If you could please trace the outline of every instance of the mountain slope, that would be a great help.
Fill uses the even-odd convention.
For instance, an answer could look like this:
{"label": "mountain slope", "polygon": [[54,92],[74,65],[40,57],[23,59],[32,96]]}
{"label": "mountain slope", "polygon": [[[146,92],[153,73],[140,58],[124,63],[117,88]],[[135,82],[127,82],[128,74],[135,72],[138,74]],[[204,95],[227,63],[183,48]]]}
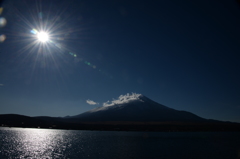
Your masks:
{"label": "mountain slope", "polygon": [[118,100],[115,100],[110,103],[109,102],[104,104],[104,106],[97,108],[91,110],[81,114],[74,116],[71,117],[72,119],[80,121],[128,121],[155,122],[178,121],[188,121],[190,122],[203,121],[207,120],[196,115],[186,111],[179,111],[165,106],[157,103],[146,97],[140,94],[134,94],[130,95],[128,94],[124,96],[120,96]]}
{"label": "mountain slope", "polygon": [[214,120],[208,120],[186,111],[181,111],[173,109],[157,103],[146,97],[140,94],[126,94],[128,95],[121,96],[116,100],[109,102],[104,103],[102,107],[96,108],[81,114],[75,116],[59,117],[46,117],[48,116],[30,117],[21,115],[13,114],[0,114],[0,126],[9,127],[16,127],[45,128],[64,129],[87,130],[129,131],[240,131],[240,123],[225,122]]}

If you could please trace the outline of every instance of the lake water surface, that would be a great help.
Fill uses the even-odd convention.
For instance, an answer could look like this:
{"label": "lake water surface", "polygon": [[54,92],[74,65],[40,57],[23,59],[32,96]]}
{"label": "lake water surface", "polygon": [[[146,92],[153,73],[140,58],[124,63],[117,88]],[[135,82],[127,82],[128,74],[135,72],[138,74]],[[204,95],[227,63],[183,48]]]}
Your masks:
{"label": "lake water surface", "polygon": [[158,158],[165,159],[163,158],[172,159],[180,158],[209,159],[215,158],[222,159],[236,159],[240,158],[240,132],[133,132],[101,131],[86,131],[64,130],[42,129],[16,128],[0,128],[0,158],[79,158],[105,158],[109,159],[122,158]]}

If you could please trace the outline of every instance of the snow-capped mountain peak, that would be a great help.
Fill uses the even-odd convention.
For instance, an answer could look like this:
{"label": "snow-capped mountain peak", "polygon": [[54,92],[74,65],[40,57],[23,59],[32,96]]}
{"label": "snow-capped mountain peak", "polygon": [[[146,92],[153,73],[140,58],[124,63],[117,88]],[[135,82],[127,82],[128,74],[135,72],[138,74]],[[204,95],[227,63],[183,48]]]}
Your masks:
{"label": "snow-capped mountain peak", "polygon": [[119,96],[119,98],[115,100],[115,98],[113,101],[104,103],[102,107],[95,108],[86,112],[72,117],[73,118],[78,118],[79,121],[152,121],[159,121],[157,122],[162,121],[160,122],[167,121],[200,121],[204,120],[204,119],[193,114],[189,112],[184,111],[180,111],[167,107],[156,102],[146,97],[141,94],[131,93],[133,94],[128,94]]}

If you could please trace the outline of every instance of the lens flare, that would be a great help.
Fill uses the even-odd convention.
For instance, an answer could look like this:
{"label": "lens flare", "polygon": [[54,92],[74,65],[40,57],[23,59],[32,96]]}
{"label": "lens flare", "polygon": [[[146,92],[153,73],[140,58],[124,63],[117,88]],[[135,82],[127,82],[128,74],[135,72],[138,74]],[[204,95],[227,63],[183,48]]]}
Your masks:
{"label": "lens flare", "polygon": [[4,42],[6,38],[6,36],[4,35],[0,35],[0,42]]}
{"label": "lens flare", "polygon": [[[44,10],[42,4],[36,1],[36,8],[32,8],[32,6],[27,3],[23,5],[27,7],[16,8],[16,14],[17,21],[14,23],[11,35],[11,39],[14,39],[23,46],[17,50],[18,54],[23,56],[27,58],[34,58],[34,66],[32,72],[35,73],[34,69],[37,67],[51,68],[51,70],[56,69],[60,74],[62,68],[61,64],[70,64],[70,60],[74,59],[74,66],[77,66],[77,63],[81,63],[87,66],[92,68],[102,74],[110,77],[111,78],[110,74],[103,70],[100,70],[99,67],[94,64],[83,57],[82,58],[83,53],[76,52],[72,50],[79,50],[79,46],[70,44],[73,42],[81,43],[81,38],[78,39],[77,33],[81,32],[85,29],[81,27],[80,28],[81,24],[78,19],[74,18],[68,18],[75,13],[64,7],[66,5],[60,5],[64,8],[55,8],[57,12],[51,12],[52,8],[44,5]],[[0,18],[0,28],[6,24],[6,20]],[[0,43],[6,40],[6,36],[0,34]],[[68,58],[65,54],[72,56],[72,58]],[[80,25],[71,25],[76,23]],[[72,47],[76,47],[78,49],[73,49]],[[69,16],[64,15],[68,13]],[[32,10],[28,10],[29,7]]]}
{"label": "lens flare", "polygon": [[6,25],[7,21],[4,17],[0,17],[0,27],[4,27]]}

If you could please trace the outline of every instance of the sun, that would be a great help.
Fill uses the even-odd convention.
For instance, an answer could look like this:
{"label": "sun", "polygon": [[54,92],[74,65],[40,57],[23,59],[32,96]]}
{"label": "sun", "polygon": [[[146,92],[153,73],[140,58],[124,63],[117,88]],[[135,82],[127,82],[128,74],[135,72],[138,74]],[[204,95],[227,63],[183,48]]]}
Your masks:
{"label": "sun", "polygon": [[48,33],[44,32],[39,32],[38,34],[37,32],[37,37],[38,41],[39,41],[43,43],[47,42],[49,40],[49,36]]}

